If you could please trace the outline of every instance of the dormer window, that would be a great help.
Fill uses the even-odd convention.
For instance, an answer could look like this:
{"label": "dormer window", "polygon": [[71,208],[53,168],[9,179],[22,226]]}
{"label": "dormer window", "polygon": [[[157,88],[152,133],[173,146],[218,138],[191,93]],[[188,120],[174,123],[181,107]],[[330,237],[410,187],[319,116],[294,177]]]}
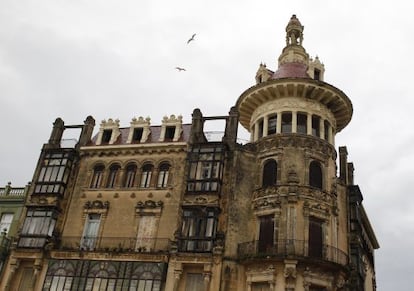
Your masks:
{"label": "dormer window", "polygon": [[140,142],[142,138],[143,134],[143,128],[134,128],[132,141],[135,142]]}
{"label": "dormer window", "polygon": [[165,135],[165,139],[163,139],[167,141],[171,141],[173,140],[175,135],[175,131],[176,127],[174,126],[167,126],[166,128]]}
{"label": "dormer window", "polygon": [[316,80],[320,80],[321,71],[317,69],[315,69],[314,72],[314,79]]}
{"label": "dormer window", "polygon": [[160,135],[158,140],[161,142],[166,141],[178,141],[180,137],[183,130],[182,129],[182,116],[175,117],[175,115],[172,115],[168,118],[166,115],[163,119],[162,122]]}
{"label": "dormer window", "polygon": [[104,130],[102,136],[102,143],[109,143],[111,139],[112,134],[112,130],[110,129],[106,129],[108,130]]}

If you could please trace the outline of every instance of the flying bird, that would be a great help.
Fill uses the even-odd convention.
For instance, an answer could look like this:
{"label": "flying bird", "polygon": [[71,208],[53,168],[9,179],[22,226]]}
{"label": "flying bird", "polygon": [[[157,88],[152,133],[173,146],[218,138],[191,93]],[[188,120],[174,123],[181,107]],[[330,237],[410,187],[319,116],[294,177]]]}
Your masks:
{"label": "flying bird", "polygon": [[187,44],[188,44],[192,41],[194,41],[194,37],[197,35],[195,34],[194,33],[190,39],[188,39]]}
{"label": "flying bird", "polygon": [[179,72],[183,71],[186,71],[186,69],[181,67],[175,67],[175,70],[176,68]]}

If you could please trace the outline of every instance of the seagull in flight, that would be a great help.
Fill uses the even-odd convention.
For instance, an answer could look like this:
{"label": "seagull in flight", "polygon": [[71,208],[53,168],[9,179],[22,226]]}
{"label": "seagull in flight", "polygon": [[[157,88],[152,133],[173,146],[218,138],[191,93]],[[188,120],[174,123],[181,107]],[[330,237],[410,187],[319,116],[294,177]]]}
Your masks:
{"label": "seagull in flight", "polygon": [[197,34],[193,34],[191,38],[189,40],[188,38],[187,44],[191,43],[189,42],[196,40],[194,39],[196,35]]}
{"label": "seagull in flight", "polygon": [[175,67],[175,70],[176,68],[179,72],[183,71],[186,71],[186,69],[181,67]]}

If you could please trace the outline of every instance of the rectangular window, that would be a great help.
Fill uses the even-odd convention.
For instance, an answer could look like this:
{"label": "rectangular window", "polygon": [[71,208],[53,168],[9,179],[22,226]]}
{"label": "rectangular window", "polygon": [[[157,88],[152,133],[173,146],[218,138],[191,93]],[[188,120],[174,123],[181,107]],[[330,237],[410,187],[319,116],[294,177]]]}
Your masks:
{"label": "rectangular window", "polygon": [[267,135],[276,134],[277,124],[277,115],[273,115],[269,117],[268,122],[268,128]]}
{"label": "rectangular window", "polygon": [[69,177],[72,165],[73,157],[72,153],[66,152],[59,152],[57,153],[47,153],[43,159],[38,178],[36,182],[35,193],[50,193],[63,194]]}
{"label": "rectangular window", "polygon": [[80,248],[84,250],[92,250],[96,247],[96,243],[98,236],[99,229],[101,216],[100,214],[88,214],[87,218],[85,222],[84,230],[82,238],[80,244]]}
{"label": "rectangular window", "polygon": [[286,113],[282,113],[282,117],[281,130],[282,133],[291,133],[292,131],[292,113],[288,112],[284,112]]}
{"label": "rectangular window", "polygon": [[215,238],[216,232],[218,211],[212,208],[206,209],[196,208],[198,209],[188,209],[184,210],[183,215],[183,219],[181,232],[180,251],[204,252],[208,252],[212,250],[213,242]]}
{"label": "rectangular window", "polygon": [[22,229],[18,245],[21,247],[43,247],[47,239],[53,235],[53,231],[56,223],[57,218],[57,214],[53,210],[47,209],[28,209],[25,220]]}
{"label": "rectangular window", "polygon": [[223,160],[223,150],[222,146],[210,147],[194,147],[189,154],[190,165],[187,183],[187,192],[218,192],[220,188],[222,176]]}
{"label": "rectangular window", "polygon": [[142,252],[148,252],[152,250],[154,246],[156,233],[157,231],[157,222],[158,218],[156,216],[152,216],[146,215],[148,216],[141,216],[139,220],[139,225],[138,229],[136,246],[136,250]]}
{"label": "rectangular window", "polygon": [[265,215],[267,216],[263,216],[259,217],[260,224],[259,233],[258,249],[259,253],[272,253],[274,248],[274,216],[272,215]]}
{"label": "rectangular window", "polygon": [[314,79],[316,80],[320,80],[320,70],[316,69],[314,69]]}
{"label": "rectangular window", "polygon": [[311,217],[310,216],[309,223],[309,239],[308,244],[309,256],[312,257],[322,258],[323,254],[323,231],[322,227],[323,225],[323,221],[317,218]]}
{"label": "rectangular window", "polygon": [[297,133],[302,134],[307,134],[307,116],[306,114],[298,113],[297,116]]}
{"label": "rectangular window", "polygon": [[312,116],[312,135],[316,137],[320,137],[320,117],[318,116]]}
{"label": "rectangular window", "polygon": [[6,234],[7,234],[10,228],[13,218],[13,213],[3,213],[1,217],[0,224],[0,234],[4,232]]}

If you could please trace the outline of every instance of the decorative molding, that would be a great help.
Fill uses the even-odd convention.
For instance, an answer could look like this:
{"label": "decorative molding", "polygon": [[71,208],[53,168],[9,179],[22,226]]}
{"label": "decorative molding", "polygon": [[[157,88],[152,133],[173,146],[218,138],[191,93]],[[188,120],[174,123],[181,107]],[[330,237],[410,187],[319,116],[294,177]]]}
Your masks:
{"label": "decorative molding", "polygon": [[186,195],[184,199],[183,200],[183,205],[210,205],[217,206],[219,201],[218,195],[210,195],[212,196],[206,195]]}
{"label": "decorative molding", "polygon": [[271,135],[261,138],[257,143],[257,150],[260,154],[261,152],[266,153],[270,151],[283,151],[283,148],[289,147],[293,147],[297,148],[306,149],[306,154],[311,157],[314,157],[322,161],[326,165],[326,160],[330,158],[335,161],[337,157],[337,154],[335,148],[325,140],[308,135],[290,134],[274,134],[276,135]]}
{"label": "decorative molding", "polygon": [[135,208],[136,208],[136,214],[137,216],[150,215],[157,215],[157,216],[161,215],[162,210],[165,202],[161,201],[145,200],[147,201],[138,201]]}
{"label": "decorative molding", "polygon": [[86,201],[83,207],[83,214],[85,215],[89,213],[98,213],[103,215],[106,216],[108,212],[110,203],[107,201],[104,202],[100,200],[96,200],[92,201]]}

